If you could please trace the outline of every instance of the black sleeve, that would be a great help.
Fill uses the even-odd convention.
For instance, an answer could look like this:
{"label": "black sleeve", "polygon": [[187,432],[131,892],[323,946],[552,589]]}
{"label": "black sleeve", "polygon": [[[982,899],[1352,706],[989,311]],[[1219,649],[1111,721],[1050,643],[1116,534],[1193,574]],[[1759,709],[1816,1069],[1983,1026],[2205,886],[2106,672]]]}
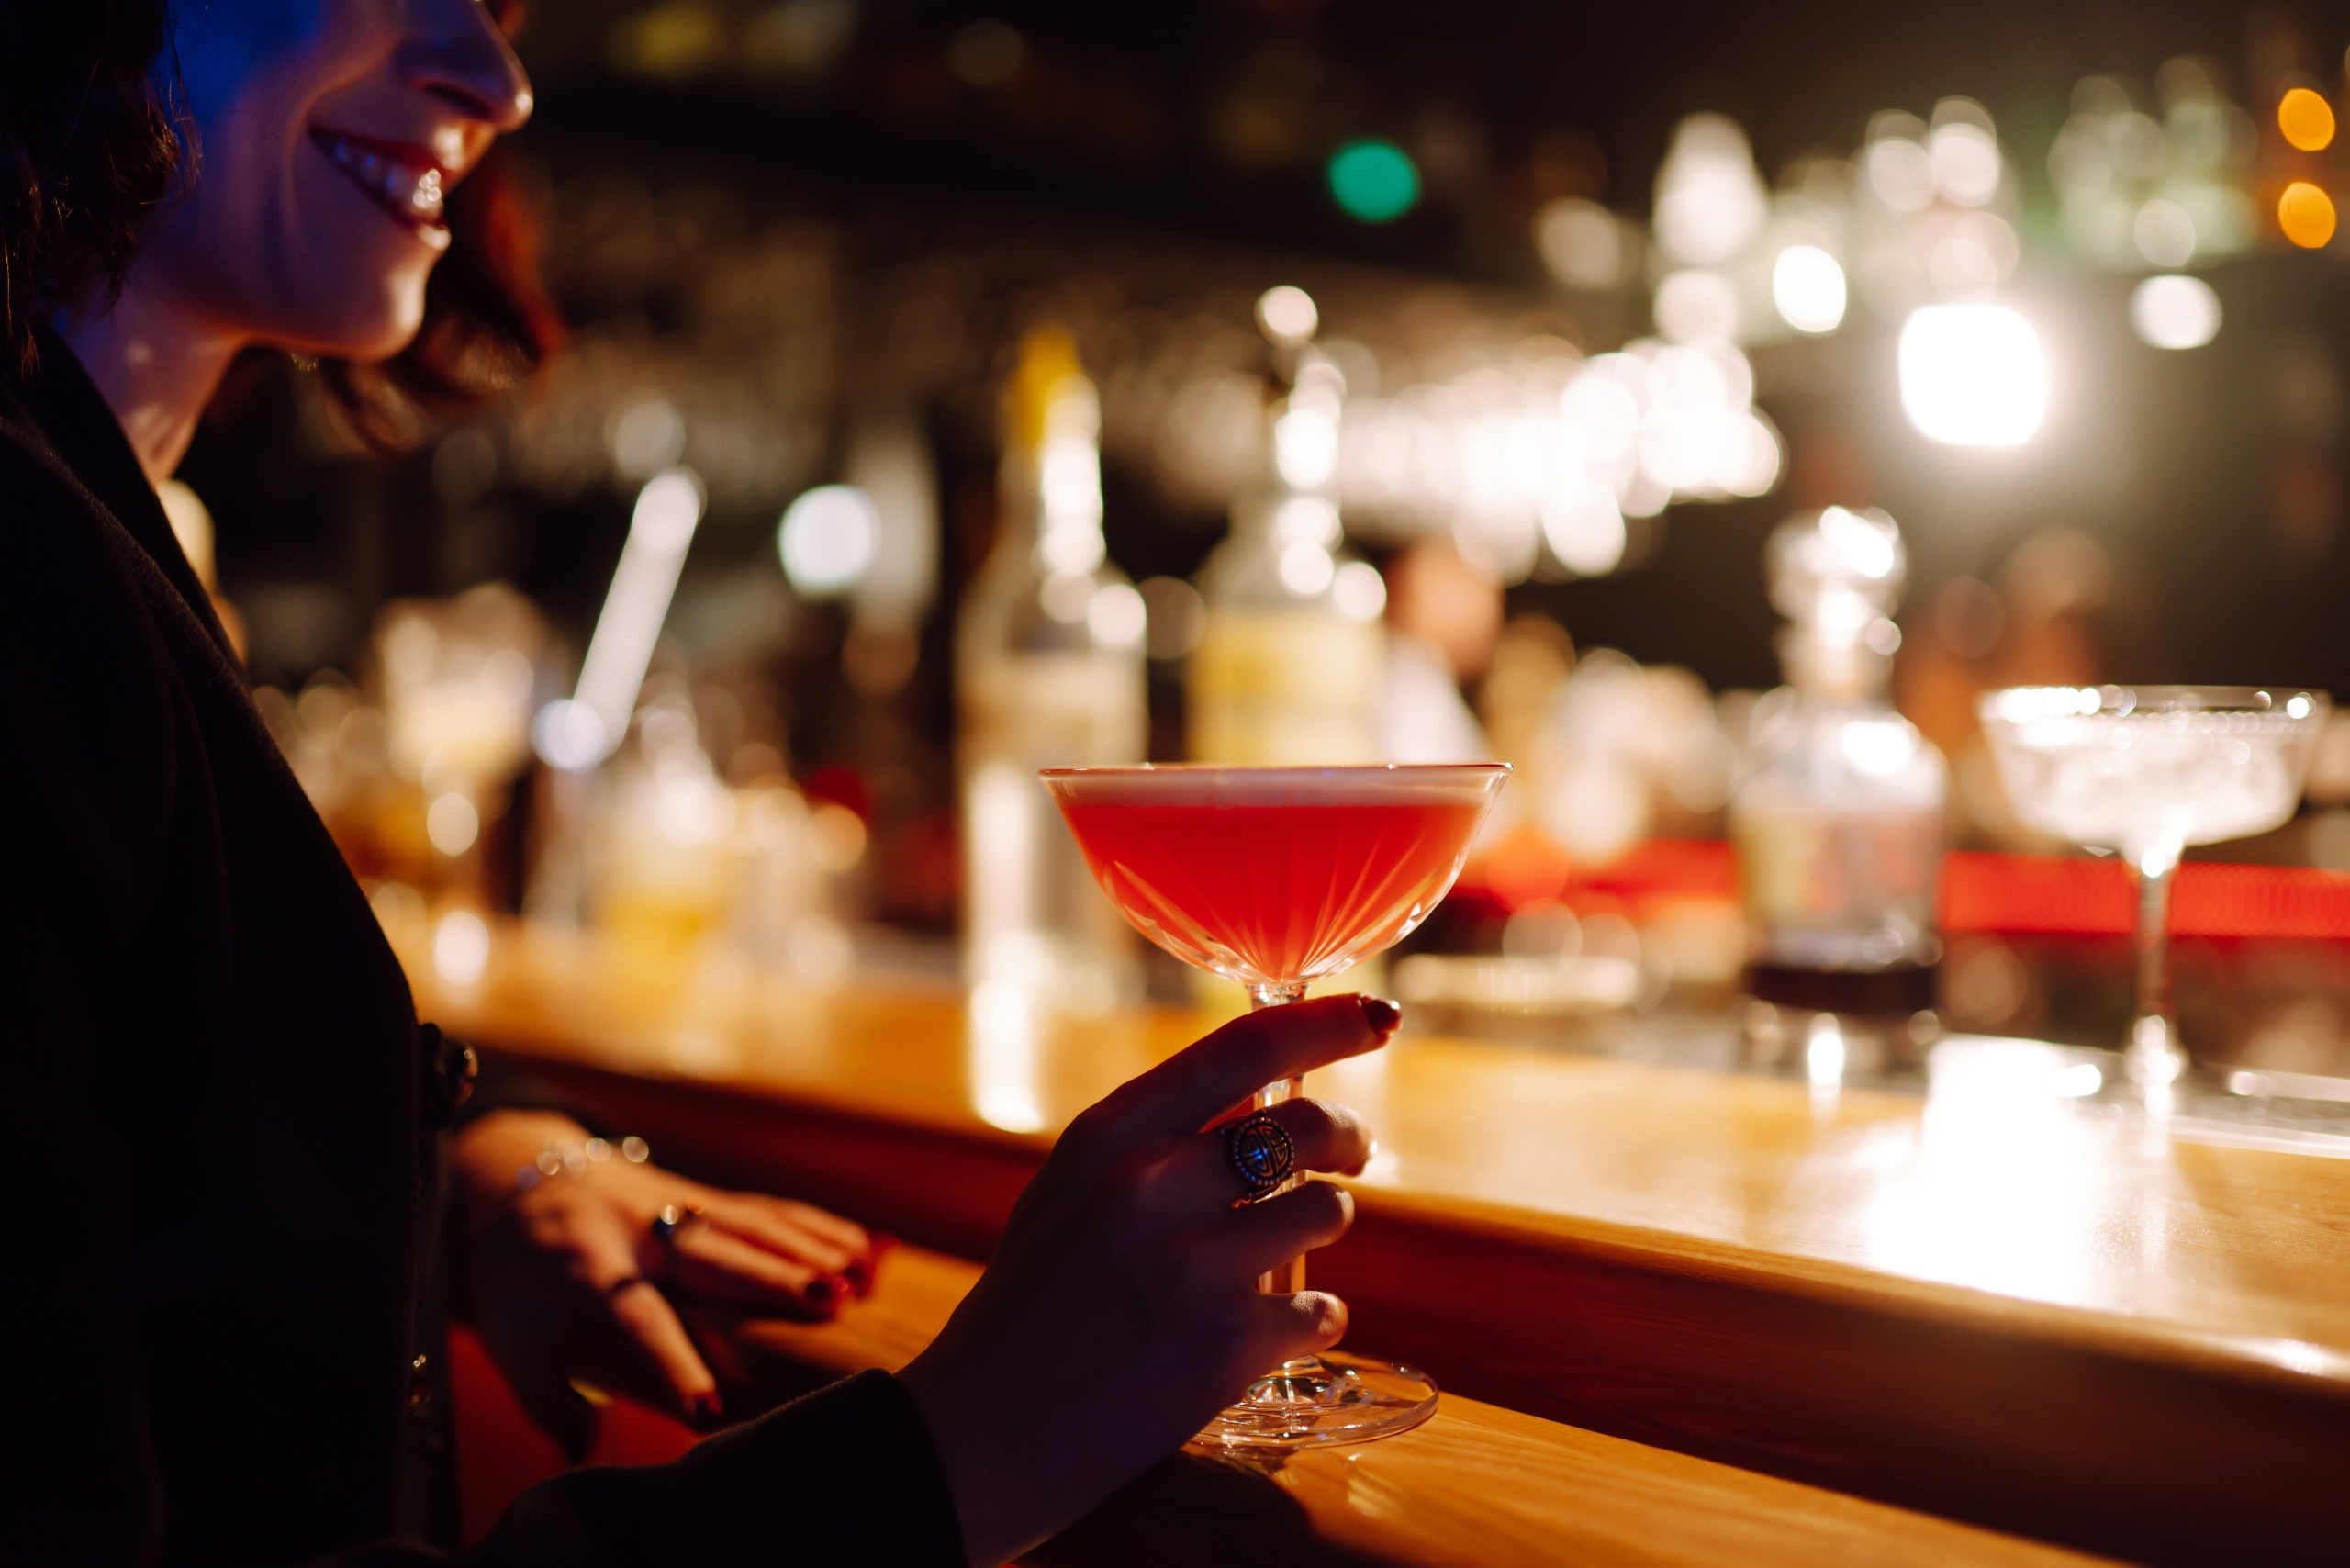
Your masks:
{"label": "black sleeve", "polygon": [[591,1563],[689,1563],[859,1564],[873,1568],[962,1568],[964,1550],[951,1492],[919,1411],[900,1382],[884,1372],[867,1372],[826,1388],[702,1443],[677,1462],[658,1467],[585,1469],[543,1484],[516,1501],[489,1540],[457,1560],[469,1568],[533,1568]]}
{"label": "black sleeve", "polygon": [[869,1371],[822,1390],[699,1445],[687,1457],[666,1466],[585,1468],[535,1487],[515,1501],[487,1541],[452,1559],[422,1548],[380,1545],[313,1560],[305,1568],[632,1568],[636,1565],[761,1563],[779,1568],[963,1568],[965,1554],[951,1495],[917,1408],[896,1378]]}

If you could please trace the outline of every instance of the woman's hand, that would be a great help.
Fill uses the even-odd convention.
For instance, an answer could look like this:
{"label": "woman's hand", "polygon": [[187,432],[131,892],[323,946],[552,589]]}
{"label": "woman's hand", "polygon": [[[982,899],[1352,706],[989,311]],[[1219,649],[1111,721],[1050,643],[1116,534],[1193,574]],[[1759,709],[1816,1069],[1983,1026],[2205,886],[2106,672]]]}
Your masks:
{"label": "woman's hand", "polygon": [[[1220,1132],[1207,1131],[1265,1084],[1382,1046],[1401,1017],[1393,1003],[1346,995],[1256,1012],[1209,1036],[1079,1115],[1019,1201],[990,1267],[934,1344],[900,1375],[922,1410],[953,1488],[971,1563],[1000,1564],[1048,1537],[1191,1438],[1253,1380],[1281,1361],[1335,1345],[1348,1324],[1344,1305],[1329,1294],[1259,1294],[1257,1278],[1293,1256],[1339,1238],[1352,1220],[1351,1198],[1338,1186],[1315,1181],[1248,1206]],[[1271,1110],[1292,1139],[1298,1170],[1359,1171],[1371,1151],[1367,1129],[1345,1108],[1298,1098]]]}
{"label": "woman's hand", "polygon": [[[704,1187],[650,1164],[578,1158],[542,1173],[543,1151],[582,1150],[592,1136],[566,1115],[501,1109],[473,1121],[455,1139],[467,1305],[486,1345],[532,1418],[577,1460],[594,1439],[594,1415],[569,1380],[582,1372],[704,1428],[714,1425],[722,1408],[717,1381],[681,1315],[829,1317],[848,1294],[869,1292],[878,1249],[859,1226],[804,1204]],[[665,1238],[655,1226],[666,1211],[677,1219]]]}

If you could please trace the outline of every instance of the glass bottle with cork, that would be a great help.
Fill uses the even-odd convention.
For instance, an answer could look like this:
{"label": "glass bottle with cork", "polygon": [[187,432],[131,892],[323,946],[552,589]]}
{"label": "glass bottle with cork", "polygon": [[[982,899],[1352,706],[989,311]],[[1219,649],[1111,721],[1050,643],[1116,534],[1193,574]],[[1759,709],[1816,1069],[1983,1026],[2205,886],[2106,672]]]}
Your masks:
{"label": "glass bottle with cork", "polygon": [[1766,547],[1773,605],[1791,621],[1777,641],[1787,685],[1759,701],[1749,725],[1749,761],[1729,813],[1750,935],[1748,1049],[1761,1064],[1794,1067],[1823,1087],[1853,1076],[1915,1071],[1939,1026],[1933,1011],[1941,942],[1935,921],[1936,889],[1946,836],[1947,767],[1939,751],[1887,702],[1886,689],[1899,634],[1890,618],[1906,577],[1906,554],[1895,521],[1881,511],[1831,508],[1783,523]]}

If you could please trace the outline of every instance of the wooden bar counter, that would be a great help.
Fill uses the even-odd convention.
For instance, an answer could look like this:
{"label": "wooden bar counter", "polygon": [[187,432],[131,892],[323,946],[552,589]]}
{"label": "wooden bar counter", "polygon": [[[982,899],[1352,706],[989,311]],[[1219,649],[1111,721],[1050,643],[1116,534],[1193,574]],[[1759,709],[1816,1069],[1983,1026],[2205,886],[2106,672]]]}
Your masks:
{"label": "wooden bar counter", "polygon": [[[1425,1365],[1449,1394],[1575,1428],[2087,1551],[2148,1562],[2350,1562],[2350,1518],[2334,1489],[2350,1471],[2350,1159],[2190,1132],[2053,1098],[1813,1092],[1801,1083],[1410,1034],[1384,1052],[1317,1076],[1312,1091],[1357,1105],[1378,1130],[1382,1153],[1359,1181],[1356,1231],[1312,1260],[1312,1278],[1348,1298],[1356,1344]],[[655,959],[563,933],[500,927],[478,980],[453,988],[410,953],[421,1015],[533,1066],[584,1109],[698,1175],[802,1195],[946,1253],[982,1259],[1012,1200],[1069,1114],[1199,1032],[1191,1014],[1152,1010],[1038,1027],[920,983],[786,984],[735,958]]]}

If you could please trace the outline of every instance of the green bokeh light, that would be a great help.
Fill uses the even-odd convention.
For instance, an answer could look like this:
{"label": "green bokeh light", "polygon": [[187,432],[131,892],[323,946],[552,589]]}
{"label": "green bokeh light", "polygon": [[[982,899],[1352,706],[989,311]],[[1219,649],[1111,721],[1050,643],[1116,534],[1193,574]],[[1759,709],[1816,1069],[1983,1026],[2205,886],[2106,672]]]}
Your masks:
{"label": "green bokeh light", "polygon": [[1331,191],[1341,208],[1357,219],[1371,223],[1385,223],[1402,216],[1416,203],[1420,193],[1420,174],[1413,162],[1400,148],[1381,140],[1361,140],[1342,146],[1332,155],[1326,171]]}

